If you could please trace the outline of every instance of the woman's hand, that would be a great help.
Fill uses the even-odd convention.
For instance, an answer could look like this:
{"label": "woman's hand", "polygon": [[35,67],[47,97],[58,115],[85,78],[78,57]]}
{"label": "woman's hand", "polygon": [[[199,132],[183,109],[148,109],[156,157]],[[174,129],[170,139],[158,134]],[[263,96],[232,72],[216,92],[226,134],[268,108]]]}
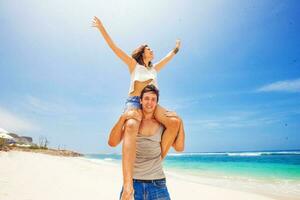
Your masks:
{"label": "woman's hand", "polygon": [[92,22],[92,27],[96,27],[100,32],[104,38],[108,45],[113,51],[121,60],[125,62],[128,67],[130,74],[134,70],[136,63],[135,59],[128,55],[121,49],[115,44],[107,32],[105,28],[100,19],[95,16]]}
{"label": "woman's hand", "polygon": [[176,47],[174,47],[179,49],[181,45],[181,42],[178,38],[176,41]]}
{"label": "woman's hand", "polygon": [[98,19],[95,15],[94,18],[92,22],[92,27],[94,27],[98,28],[103,27],[103,25],[99,18]]}
{"label": "woman's hand", "polygon": [[173,55],[178,53],[181,43],[181,42],[178,38],[176,41],[176,46],[173,51],[174,54]]}

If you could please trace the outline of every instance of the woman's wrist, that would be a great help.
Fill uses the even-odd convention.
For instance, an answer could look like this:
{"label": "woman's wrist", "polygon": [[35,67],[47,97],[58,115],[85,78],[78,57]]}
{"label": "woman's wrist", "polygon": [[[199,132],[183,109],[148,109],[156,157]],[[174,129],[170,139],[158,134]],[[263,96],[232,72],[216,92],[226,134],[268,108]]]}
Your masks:
{"label": "woman's wrist", "polygon": [[178,53],[179,49],[178,47],[177,47],[173,49],[173,53],[176,54]]}

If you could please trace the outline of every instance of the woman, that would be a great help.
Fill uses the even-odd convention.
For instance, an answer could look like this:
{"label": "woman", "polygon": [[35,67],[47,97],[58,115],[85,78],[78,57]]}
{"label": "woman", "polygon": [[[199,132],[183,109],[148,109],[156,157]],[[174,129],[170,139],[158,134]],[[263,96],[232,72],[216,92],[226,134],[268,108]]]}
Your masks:
{"label": "woman", "polygon": [[[93,24],[92,26],[98,28],[100,32],[109,46],[113,51],[128,67],[129,72],[131,76],[131,80],[129,92],[129,96],[126,102],[126,106],[124,112],[129,116],[124,125],[124,134],[116,140],[110,142],[110,146],[116,146],[121,140],[123,137],[122,157],[123,179],[123,194],[122,199],[127,199],[131,196],[133,191],[132,182],[132,173],[136,150],[136,136],[139,129],[140,122],[142,117],[140,101],[139,97],[144,87],[150,84],[154,84],[157,88],[157,74],[174,56],[178,51],[180,47],[180,41],[176,40],[176,47],[164,58],[156,64],[152,64],[153,56],[154,58],[153,51],[146,45],[142,45],[132,52],[132,57],[128,56],[123,50],[116,46],[106,31],[101,21],[96,17],[94,17]],[[162,152],[162,158],[165,157],[169,149],[176,139],[178,132],[184,133],[182,121],[179,117],[168,114],[166,110],[160,106],[157,106],[155,113],[155,119],[164,125],[165,129],[161,142]],[[114,132],[115,126],[112,131]]]}

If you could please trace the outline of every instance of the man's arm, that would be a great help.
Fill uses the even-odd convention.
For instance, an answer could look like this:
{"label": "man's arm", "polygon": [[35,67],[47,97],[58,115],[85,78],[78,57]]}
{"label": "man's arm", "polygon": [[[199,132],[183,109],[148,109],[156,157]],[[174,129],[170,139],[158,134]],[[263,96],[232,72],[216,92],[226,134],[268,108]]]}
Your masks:
{"label": "man's arm", "polygon": [[[172,146],[175,150],[175,151],[180,152],[184,151],[185,136],[183,124],[182,120],[180,119],[176,113],[177,112],[167,111],[165,114],[166,116],[171,117],[175,117],[179,119],[180,121],[180,125],[178,133],[176,137],[174,138]],[[165,158],[168,152],[169,151],[163,151],[163,144],[161,143],[162,152],[161,157],[163,159]]]}
{"label": "man's arm", "polygon": [[127,111],[121,115],[117,123],[115,124],[110,133],[108,142],[109,146],[114,147],[116,146],[122,141],[124,132],[124,126],[127,120],[130,119],[134,119],[140,122],[141,120],[141,115],[142,115],[140,111],[128,110],[130,111]]}
{"label": "man's arm", "polygon": [[185,136],[183,124],[181,117],[180,119],[176,112],[172,111],[167,111],[165,114],[166,116],[171,117],[175,117],[179,119],[180,121],[180,125],[178,133],[172,145],[172,146],[177,152],[181,152],[184,151]]}
{"label": "man's arm", "polygon": [[172,145],[174,149],[178,152],[180,152],[184,151],[185,135],[184,131],[183,130],[183,123],[181,123],[179,132],[173,144]]}
{"label": "man's arm", "polygon": [[123,126],[126,120],[126,116],[125,115],[121,115],[117,123],[115,124],[110,133],[108,142],[109,146],[114,147],[118,145],[122,140],[124,131],[123,128]]}
{"label": "man's arm", "polygon": [[[184,131],[179,131],[179,132],[176,137],[172,145],[172,146],[175,150],[175,151],[179,152],[183,152],[184,151],[184,147],[185,137]],[[161,157],[162,161],[167,155],[168,151],[166,152],[162,152]],[[161,144],[161,148],[163,149],[163,147]]]}

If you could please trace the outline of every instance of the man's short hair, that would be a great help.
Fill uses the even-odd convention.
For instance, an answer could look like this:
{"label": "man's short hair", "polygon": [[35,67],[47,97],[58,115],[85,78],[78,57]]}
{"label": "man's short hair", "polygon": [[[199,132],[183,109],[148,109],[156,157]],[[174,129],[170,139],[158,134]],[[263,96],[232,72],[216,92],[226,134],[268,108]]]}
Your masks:
{"label": "man's short hair", "polygon": [[156,94],[157,98],[157,103],[159,99],[159,90],[152,84],[149,85],[147,85],[141,92],[140,98],[142,99],[144,95],[144,93],[151,92]]}

